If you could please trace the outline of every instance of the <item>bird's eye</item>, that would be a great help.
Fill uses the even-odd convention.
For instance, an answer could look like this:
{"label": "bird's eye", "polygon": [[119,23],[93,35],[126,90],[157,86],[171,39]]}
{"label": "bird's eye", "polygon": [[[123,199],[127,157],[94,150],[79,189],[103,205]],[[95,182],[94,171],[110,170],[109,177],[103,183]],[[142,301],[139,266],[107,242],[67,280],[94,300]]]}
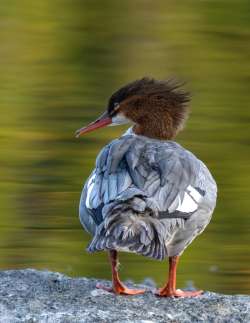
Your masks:
{"label": "bird's eye", "polygon": [[110,113],[109,111],[110,116],[114,116],[117,112],[117,110],[118,110],[120,106],[118,102],[116,102],[113,104],[113,108],[111,108]]}
{"label": "bird's eye", "polygon": [[116,102],[114,104],[114,110],[117,110],[119,108],[119,104],[120,103]]}

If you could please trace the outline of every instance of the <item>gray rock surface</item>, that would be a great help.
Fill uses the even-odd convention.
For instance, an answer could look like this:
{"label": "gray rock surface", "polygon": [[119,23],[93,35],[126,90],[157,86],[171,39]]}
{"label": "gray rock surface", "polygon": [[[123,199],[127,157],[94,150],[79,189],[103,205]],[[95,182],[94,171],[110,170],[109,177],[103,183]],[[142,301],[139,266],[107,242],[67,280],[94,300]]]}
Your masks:
{"label": "gray rock surface", "polygon": [[[64,275],[47,271],[39,271],[31,269],[19,270],[0,271],[1,296],[0,301],[0,322],[7,323],[25,322],[29,323],[38,322],[54,323],[59,322],[68,323],[85,322],[89,323],[110,322],[128,323],[133,322],[140,323],[165,322],[250,322],[250,296],[239,295],[231,296],[207,292],[200,297],[187,299],[159,298],[150,293],[150,279],[147,286],[148,293],[131,297],[123,296],[117,296],[95,288],[97,280],[84,278],[70,278]],[[107,286],[110,282],[104,282]]]}

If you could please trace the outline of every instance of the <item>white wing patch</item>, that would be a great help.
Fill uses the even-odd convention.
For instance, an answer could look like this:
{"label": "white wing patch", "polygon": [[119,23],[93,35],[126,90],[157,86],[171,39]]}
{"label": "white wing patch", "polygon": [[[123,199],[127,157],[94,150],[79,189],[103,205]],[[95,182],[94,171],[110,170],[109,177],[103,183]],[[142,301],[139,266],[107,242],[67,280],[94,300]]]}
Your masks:
{"label": "white wing patch", "polygon": [[94,172],[93,174],[90,178],[87,185],[87,193],[86,202],[86,206],[88,209],[92,209],[92,206],[90,204],[90,198],[92,191],[94,187],[96,174]]}
{"label": "white wing patch", "polygon": [[168,210],[170,213],[176,211],[185,212],[183,213],[188,213],[196,211],[198,209],[198,205],[201,200],[203,196],[193,187],[190,184],[187,188],[187,190],[184,194],[184,197],[182,201],[180,195],[178,195],[170,206]]}
{"label": "white wing patch", "polygon": [[198,203],[200,202],[203,196],[199,193],[199,191],[195,189],[195,188],[190,185],[187,188],[187,189],[189,192],[189,193],[194,200]]}
{"label": "white wing patch", "polygon": [[183,200],[181,204],[180,203],[176,210],[182,212],[187,213],[194,212],[198,207],[197,203],[195,202],[189,194],[185,192]]}

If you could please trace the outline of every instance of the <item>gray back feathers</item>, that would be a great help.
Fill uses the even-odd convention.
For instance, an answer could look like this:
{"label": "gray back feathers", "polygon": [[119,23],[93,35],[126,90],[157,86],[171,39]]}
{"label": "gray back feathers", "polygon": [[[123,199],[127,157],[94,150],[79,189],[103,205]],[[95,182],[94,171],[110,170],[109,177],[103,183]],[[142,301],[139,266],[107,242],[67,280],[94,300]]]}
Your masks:
{"label": "gray back feathers", "polygon": [[189,186],[203,190],[205,183],[200,187],[201,178],[207,178],[208,184],[213,180],[208,171],[196,157],[176,143],[169,141],[161,141],[133,135],[126,135],[113,141],[102,150],[96,160],[96,167],[84,187],[80,207],[80,218],[86,229],[95,236],[87,249],[92,252],[98,250],[109,249],[124,250],[134,252],[158,259],[163,259],[167,254],[166,243],[170,241],[173,235],[179,228],[183,228],[185,221],[193,212],[182,212],[178,210],[178,205],[182,202]]}

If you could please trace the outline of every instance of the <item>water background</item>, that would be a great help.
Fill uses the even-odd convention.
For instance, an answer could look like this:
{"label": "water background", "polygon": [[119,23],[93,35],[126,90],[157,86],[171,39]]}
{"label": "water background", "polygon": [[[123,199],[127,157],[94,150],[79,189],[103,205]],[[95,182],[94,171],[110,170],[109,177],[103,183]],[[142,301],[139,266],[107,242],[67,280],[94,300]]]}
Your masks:
{"label": "water background", "polygon": [[[192,113],[185,129],[178,138],[179,142],[194,153],[208,165],[218,184],[218,204],[211,222],[203,234],[192,243],[181,258],[178,274],[178,287],[184,287],[188,281],[203,289],[226,293],[250,293],[250,201],[250,111],[249,107],[250,57],[250,2],[242,0],[198,1],[114,1],[71,1],[63,0],[49,1],[13,0],[0,3],[0,113],[0,269],[8,269],[29,267],[59,271],[72,276],[111,278],[106,253],[90,255],[84,251],[90,237],[82,230],[78,218],[78,203],[82,185],[93,167],[97,153],[105,144],[125,131],[126,127],[112,127],[101,130],[77,140],[73,135],[75,130],[94,119],[105,109],[107,101],[112,92],[125,83],[145,75],[161,78],[176,76],[187,83],[187,87],[192,93]],[[121,276],[140,282],[146,277],[151,277],[160,285],[166,280],[167,262],[160,262],[129,254],[121,254]]]}

